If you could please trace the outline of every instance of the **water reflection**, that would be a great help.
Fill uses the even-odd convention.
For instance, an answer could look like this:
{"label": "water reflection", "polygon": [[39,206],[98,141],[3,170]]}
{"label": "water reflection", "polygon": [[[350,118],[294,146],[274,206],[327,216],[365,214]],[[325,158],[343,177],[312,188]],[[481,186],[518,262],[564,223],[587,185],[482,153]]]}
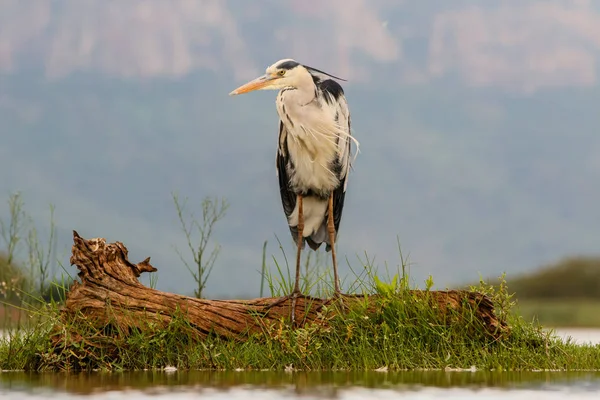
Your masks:
{"label": "water reflection", "polygon": [[457,387],[474,389],[487,387],[502,388],[543,388],[549,385],[572,386],[585,386],[592,381],[593,387],[600,388],[600,372],[491,372],[485,371],[469,372],[419,371],[391,372],[299,372],[292,373],[278,372],[190,371],[164,372],[147,371],[143,372],[99,373],[41,373],[7,372],[0,373],[0,393],[43,391],[48,390],[83,395],[108,391],[134,390],[149,393],[161,393],[183,391],[201,392],[205,389],[224,391],[234,388],[276,389],[301,395],[309,395],[319,397],[335,397],[339,390],[354,387],[403,390],[413,390],[425,387],[433,387],[444,388]]}

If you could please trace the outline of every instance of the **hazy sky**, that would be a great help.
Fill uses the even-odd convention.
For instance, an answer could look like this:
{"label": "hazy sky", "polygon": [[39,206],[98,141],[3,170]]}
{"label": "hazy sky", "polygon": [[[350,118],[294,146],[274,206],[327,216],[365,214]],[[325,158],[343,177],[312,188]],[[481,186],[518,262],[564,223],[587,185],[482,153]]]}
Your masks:
{"label": "hazy sky", "polygon": [[[159,288],[188,293],[193,287],[173,248],[184,245],[171,202],[173,190],[191,198],[195,213],[204,195],[226,196],[232,206],[215,237],[224,247],[208,291],[214,295],[237,293],[257,295],[262,241],[270,240],[269,253],[281,258],[273,236],[290,241],[276,190],[274,163],[276,136],[275,93],[263,93],[232,99],[225,95],[278,59],[290,57],[343,78],[361,151],[352,175],[340,239],[340,253],[352,260],[366,251],[394,267],[397,263],[396,234],[415,267],[419,282],[431,272],[441,285],[476,279],[479,272],[494,276],[505,270],[516,273],[571,254],[596,252],[600,236],[597,210],[600,173],[597,105],[600,50],[600,6],[587,0],[444,1],[340,0],[257,1],[191,0],[3,0],[0,4],[0,110],[2,114],[0,195],[22,190],[30,212],[41,225],[49,203],[56,205],[62,262],[67,265],[70,229],[123,242],[139,260],[151,255],[159,272]],[[294,251],[285,243],[289,259]]]}

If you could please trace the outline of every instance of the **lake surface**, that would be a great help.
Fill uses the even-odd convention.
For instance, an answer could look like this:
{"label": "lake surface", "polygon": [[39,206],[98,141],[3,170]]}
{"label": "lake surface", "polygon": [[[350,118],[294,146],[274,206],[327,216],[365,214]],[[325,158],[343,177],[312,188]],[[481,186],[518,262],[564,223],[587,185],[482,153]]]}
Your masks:
{"label": "lake surface", "polygon": [[565,340],[570,337],[573,341],[579,344],[591,343],[592,344],[600,344],[600,329],[594,328],[555,328],[555,334]]}
{"label": "lake surface", "polygon": [[492,373],[483,371],[472,372],[411,371],[407,372],[298,372],[293,373],[277,372],[211,372],[207,371],[171,372],[148,372],[129,373],[59,374],[55,373],[33,374],[18,372],[4,372],[0,374],[0,399],[126,399],[130,400],[147,399],[229,399],[236,400],[253,399],[350,399],[355,400],[378,399],[542,399],[600,399],[600,372],[521,372]]}
{"label": "lake surface", "polygon": [[[131,400],[154,399],[159,400],[176,399],[253,400],[266,399],[338,399],[342,400],[393,399],[505,399],[509,400],[562,399],[600,399],[600,372],[502,372],[476,371],[338,372],[293,372],[177,371],[147,371],[143,372],[105,373],[84,374],[0,372],[0,399],[14,400],[61,399],[124,399]],[[578,343],[600,343],[600,329],[556,329],[557,335],[564,338],[570,337]]]}

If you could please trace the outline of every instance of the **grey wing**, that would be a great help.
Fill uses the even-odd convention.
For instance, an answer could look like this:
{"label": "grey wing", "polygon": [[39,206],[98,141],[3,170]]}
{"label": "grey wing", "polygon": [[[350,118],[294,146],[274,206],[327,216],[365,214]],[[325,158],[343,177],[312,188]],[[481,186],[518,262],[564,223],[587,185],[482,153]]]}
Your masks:
{"label": "grey wing", "polygon": [[[327,94],[324,98],[336,108],[336,121],[341,130],[347,135],[339,135],[337,140],[338,156],[333,166],[333,172],[338,176],[340,184],[332,193],[333,199],[333,215],[336,237],[339,230],[344,204],[349,172],[351,165],[351,120],[348,105],[343,90],[339,84],[332,80],[325,80],[319,84],[322,91]],[[330,243],[327,243],[326,251],[330,251]]]}
{"label": "grey wing", "polygon": [[[340,184],[333,192],[333,215],[336,237],[339,230],[340,223],[342,216],[350,166],[351,139],[348,137],[338,137],[338,157],[335,172],[339,174]],[[349,137],[351,125],[350,116],[346,105],[345,109],[346,113],[340,113],[340,125],[345,123]],[[329,243],[326,250],[330,249]]]}
{"label": "grey wing", "polygon": [[[340,153],[340,158],[338,158],[340,175],[340,185],[333,191],[333,202],[334,222],[336,234],[338,231],[342,215],[348,179],[348,174],[350,166],[350,151],[351,144],[349,138],[344,139],[340,138],[338,141],[338,146],[342,146],[343,148]],[[350,128],[350,119],[348,115],[348,131]]]}
{"label": "grey wing", "polygon": [[[290,187],[290,181],[288,173],[287,166],[291,161],[289,157],[287,146],[287,131],[283,123],[280,120],[279,129],[279,142],[277,150],[276,161],[277,174],[279,183],[280,193],[283,209],[286,216],[286,221],[290,217],[296,206],[297,197]],[[297,227],[293,227],[288,224],[290,231],[295,242],[297,243],[298,235],[298,231]]]}

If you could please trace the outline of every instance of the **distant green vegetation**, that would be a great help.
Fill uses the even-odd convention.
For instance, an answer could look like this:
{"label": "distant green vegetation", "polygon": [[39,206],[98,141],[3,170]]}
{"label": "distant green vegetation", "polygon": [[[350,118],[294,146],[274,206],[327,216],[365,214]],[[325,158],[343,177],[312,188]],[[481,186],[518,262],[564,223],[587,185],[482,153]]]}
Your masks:
{"label": "distant green vegetation", "polygon": [[536,320],[545,326],[550,327],[600,327],[600,301],[580,299],[528,299],[519,301],[514,310],[526,320]]}
{"label": "distant green vegetation", "polygon": [[573,299],[600,300],[600,257],[570,257],[553,264],[545,266],[537,271],[510,280],[510,286],[520,300],[529,299]]}
{"label": "distant green vegetation", "polygon": [[508,279],[508,284],[518,302],[514,310],[528,320],[536,319],[540,324],[547,326],[600,327],[600,257],[569,257],[550,265],[545,266],[534,272]]}

